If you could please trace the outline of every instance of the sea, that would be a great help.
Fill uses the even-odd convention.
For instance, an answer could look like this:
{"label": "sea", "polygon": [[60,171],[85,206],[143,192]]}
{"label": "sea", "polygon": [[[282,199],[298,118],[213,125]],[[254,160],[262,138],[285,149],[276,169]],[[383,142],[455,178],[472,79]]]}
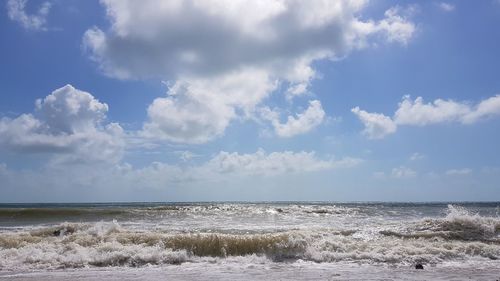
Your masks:
{"label": "sea", "polygon": [[0,280],[259,280],[500,280],[500,202],[476,203],[469,202],[409,203],[349,202],[204,202],[182,203],[0,204]]}

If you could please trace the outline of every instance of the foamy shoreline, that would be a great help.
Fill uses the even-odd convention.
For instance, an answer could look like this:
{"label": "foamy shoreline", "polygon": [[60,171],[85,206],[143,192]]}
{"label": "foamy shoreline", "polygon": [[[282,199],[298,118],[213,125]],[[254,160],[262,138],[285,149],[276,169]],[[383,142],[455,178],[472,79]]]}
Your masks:
{"label": "foamy shoreline", "polygon": [[[500,222],[498,204],[451,205],[441,204],[351,204],[347,205],[290,203],[282,204],[202,203],[193,205],[175,206],[169,205],[161,206],[101,207],[58,207],[53,209],[21,208],[3,210],[0,228],[0,277],[10,280],[59,280],[69,274],[72,280],[134,280],[136,271],[148,276],[150,280],[161,279],[166,272],[180,280],[198,279],[199,275],[207,279],[238,280],[255,279],[255,274],[267,273],[261,279],[320,279],[327,275],[331,279],[339,276],[343,278],[404,280],[458,280],[462,277],[486,274],[486,280],[496,280],[500,271]],[[415,270],[415,264],[424,264],[424,273]],[[423,278],[415,279],[414,274]]]}
{"label": "foamy shoreline", "polygon": [[321,264],[310,262],[300,261],[293,263],[252,264],[243,264],[233,261],[225,261],[218,263],[187,263],[180,265],[169,265],[138,268],[91,268],[47,271],[13,272],[0,272],[0,280],[25,281],[39,280],[44,281],[59,281],[72,280],[85,281],[96,280],[115,281],[144,280],[253,280],[384,280],[481,280],[488,281],[500,279],[500,263],[488,262],[474,265],[446,264],[433,267],[427,267],[423,270],[417,270],[409,266],[403,266],[373,265],[349,263],[335,263]]}

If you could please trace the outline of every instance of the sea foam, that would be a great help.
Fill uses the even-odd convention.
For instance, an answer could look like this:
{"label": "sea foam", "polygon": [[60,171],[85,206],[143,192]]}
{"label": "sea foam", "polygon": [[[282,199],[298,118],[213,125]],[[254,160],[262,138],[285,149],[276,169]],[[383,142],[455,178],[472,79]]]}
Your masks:
{"label": "sea foam", "polygon": [[[2,230],[0,237],[0,270],[69,268],[118,266],[137,267],[146,265],[173,264],[188,262],[201,262],[213,260],[236,259],[273,263],[288,261],[311,261],[320,263],[349,262],[376,264],[410,265],[415,263],[436,264],[449,261],[494,260],[500,258],[500,221],[498,217],[480,215],[458,206],[448,205],[446,216],[408,220],[379,217],[359,216],[360,208],[352,211],[326,206],[310,207],[290,206],[280,206],[280,211],[267,212],[278,208],[262,207],[252,215],[276,221],[288,219],[287,225],[272,230],[266,227],[261,231],[255,231],[260,225],[256,219],[255,228],[247,229],[248,224],[230,225],[236,230],[214,227],[173,229],[140,221],[126,221],[120,224],[117,220],[90,222],[69,222],[47,225],[30,225],[20,228]],[[202,220],[212,222],[220,222],[224,216],[234,220],[240,210],[248,207],[223,206],[218,209],[201,206],[195,211],[186,207],[180,212],[199,212],[210,213]],[[313,219],[317,224],[307,227],[296,226],[292,223],[307,223]],[[179,212],[179,210],[154,208],[153,212]],[[339,224],[338,220],[349,216],[346,224]],[[182,220],[184,216],[176,215],[175,219]],[[315,210],[328,210],[329,212],[313,212]],[[240,215],[247,219],[249,215]]]}

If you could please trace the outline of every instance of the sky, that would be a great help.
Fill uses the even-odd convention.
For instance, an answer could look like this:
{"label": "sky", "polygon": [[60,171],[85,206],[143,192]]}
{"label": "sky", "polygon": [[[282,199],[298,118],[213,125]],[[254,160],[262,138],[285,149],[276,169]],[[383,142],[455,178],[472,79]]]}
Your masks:
{"label": "sky", "polygon": [[354,0],[325,1],[265,0],[246,1],[234,0],[104,0],[100,1],[52,0],[6,0],[0,11],[0,202],[227,201],[500,201],[500,1],[376,1]]}

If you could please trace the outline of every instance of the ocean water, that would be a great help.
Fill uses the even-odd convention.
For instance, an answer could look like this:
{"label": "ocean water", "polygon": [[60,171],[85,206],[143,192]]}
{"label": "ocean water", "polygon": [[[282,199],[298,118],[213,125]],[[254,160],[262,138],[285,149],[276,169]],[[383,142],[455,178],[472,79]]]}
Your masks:
{"label": "ocean water", "polygon": [[[0,280],[166,280],[194,280],[207,279],[230,280],[460,280],[500,280],[500,202],[486,203],[310,203],[301,202],[233,203],[209,203],[50,204],[0,204]],[[415,270],[415,264],[422,264],[425,270]]]}

